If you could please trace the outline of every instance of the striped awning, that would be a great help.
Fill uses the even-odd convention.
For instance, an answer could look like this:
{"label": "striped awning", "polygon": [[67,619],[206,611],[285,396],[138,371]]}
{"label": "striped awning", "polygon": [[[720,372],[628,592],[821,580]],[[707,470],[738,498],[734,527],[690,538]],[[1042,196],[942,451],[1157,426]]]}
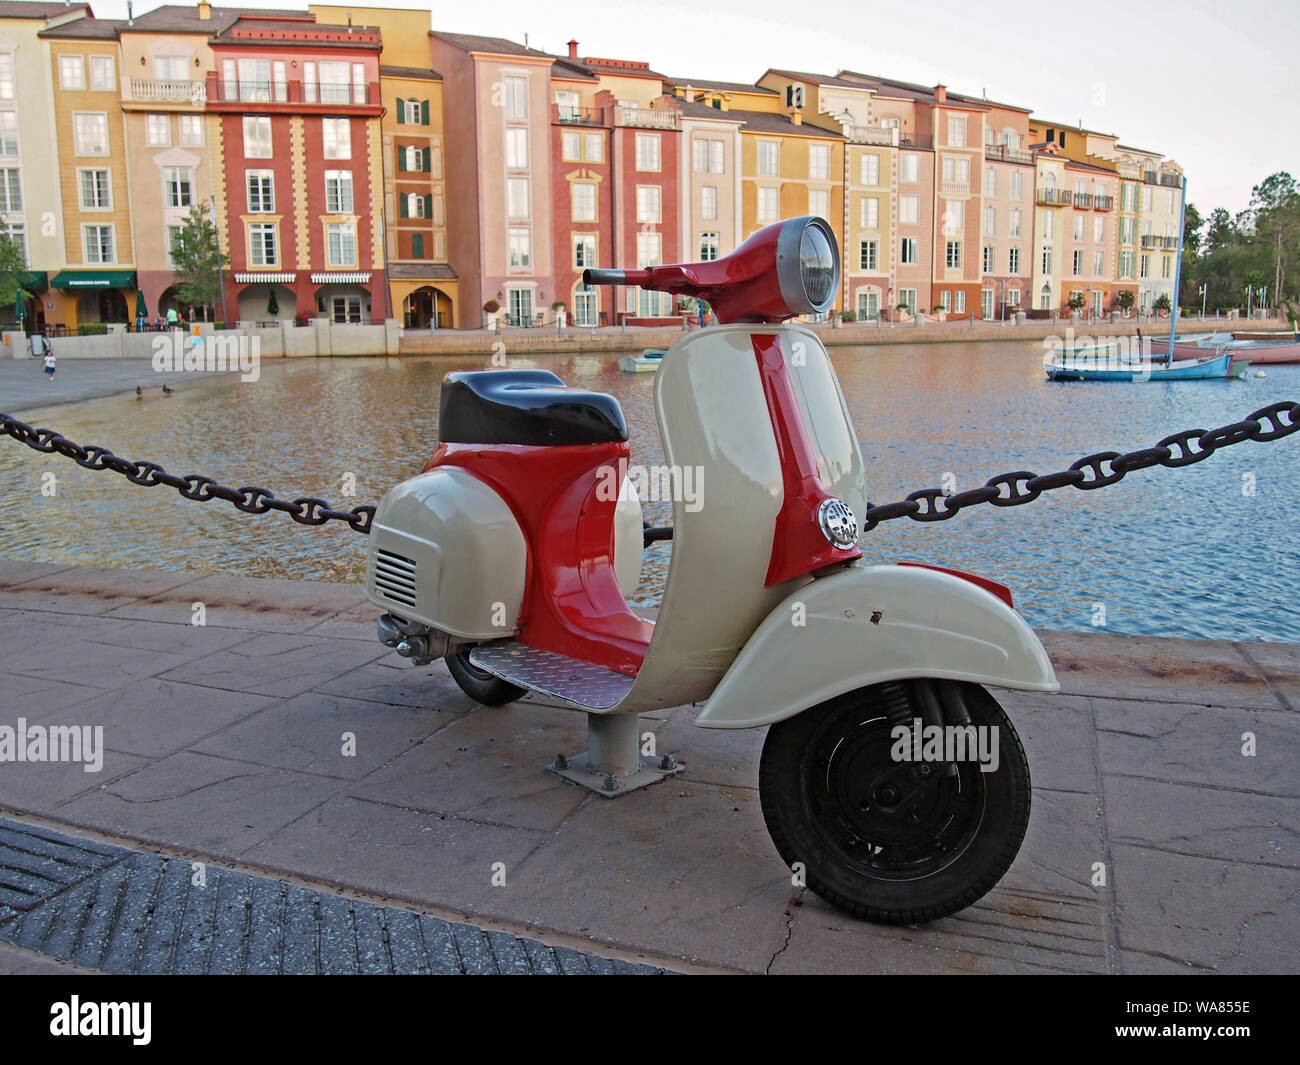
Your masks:
{"label": "striped awning", "polygon": [[293,283],[296,279],[296,274],[292,272],[246,272],[242,273],[235,273],[234,278],[235,282],[241,284],[272,283]]}
{"label": "striped awning", "polygon": [[324,272],[311,274],[311,281],[315,284],[368,284],[372,276],[370,272]]}

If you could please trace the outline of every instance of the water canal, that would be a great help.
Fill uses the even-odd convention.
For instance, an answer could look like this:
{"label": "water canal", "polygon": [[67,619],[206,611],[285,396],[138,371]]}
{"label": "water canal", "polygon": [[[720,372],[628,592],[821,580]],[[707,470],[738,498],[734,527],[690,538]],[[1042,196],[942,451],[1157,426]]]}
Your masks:
{"label": "water canal", "polygon": [[[1188,470],[1144,470],[1109,488],[1087,493],[1064,489],[1018,509],[975,508],[945,523],[890,522],[863,537],[868,560],[927,560],[979,572],[1012,586],[1019,609],[1037,628],[1300,642],[1300,604],[1294,590],[1300,567],[1300,436],[1275,443],[1237,445]],[[874,503],[891,501],[952,475],[959,491],[1011,470],[1054,471],[1089,452],[1143,447],[1176,430],[1224,425],[1270,402],[1300,397],[1300,366],[1269,366],[1265,380],[1147,384],[1051,383],[1044,378],[1039,346],[1025,342],[836,348],[831,352],[861,438]],[[201,472],[231,486],[262,484],[283,497],[318,494],[345,506],[377,501],[391,483],[417,472],[438,439],[438,381],[449,370],[484,368],[487,357],[267,361],[258,382],[242,384],[233,376],[187,384],[175,393],[103,399],[22,417],[133,459],[155,460],[174,472]],[[360,581],[365,539],[343,528],[307,529],[276,516],[248,517],[219,502],[196,504],[165,488],[149,490],[10,443],[0,449],[0,555],[8,558],[265,577]],[[633,433],[633,462],[661,462],[652,406],[653,374],[622,375],[614,355],[539,356],[515,365],[548,367],[570,383],[617,395]],[[648,552],[638,601],[653,602],[661,589],[668,553],[663,545]],[[41,495],[41,475],[57,474],[57,494]],[[668,507],[647,506],[651,521],[668,521]],[[344,496],[347,475],[355,476],[355,497]]]}

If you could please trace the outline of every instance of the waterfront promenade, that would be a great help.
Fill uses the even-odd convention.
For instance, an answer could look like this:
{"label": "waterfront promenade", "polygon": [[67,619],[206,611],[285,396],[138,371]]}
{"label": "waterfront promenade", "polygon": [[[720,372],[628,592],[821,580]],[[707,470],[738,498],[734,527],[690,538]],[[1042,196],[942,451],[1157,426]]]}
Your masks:
{"label": "waterfront promenade", "polygon": [[[530,701],[496,709],[478,707],[455,687],[441,663],[417,670],[374,640],[375,612],[355,586],[0,561],[0,725],[102,725],[103,769],[92,774],[77,764],[0,763],[0,942],[0,971],[50,971],[62,962],[115,971],[470,971],[1015,972],[1165,973],[1298,971],[1300,648],[1288,645],[1043,632],[1064,689],[1059,696],[999,693],[1028,748],[1035,802],[1022,853],[1002,883],[972,909],[925,927],[884,928],[849,919],[790,883],[763,825],[755,782],[763,731],[717,732],[694,728],[689,706],[645,715],[645,725],[686,767],[673,779],[611,802],[572,787],[542,771],[558,752],[575,753],[585,742],[582,716]],[[195,603],[204,603],[206,625],[191,625]]]}

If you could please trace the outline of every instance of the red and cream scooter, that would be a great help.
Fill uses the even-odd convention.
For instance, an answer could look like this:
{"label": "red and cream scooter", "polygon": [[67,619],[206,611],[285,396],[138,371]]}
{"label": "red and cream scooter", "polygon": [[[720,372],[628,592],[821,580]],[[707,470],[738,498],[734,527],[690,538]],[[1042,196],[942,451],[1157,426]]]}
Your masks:
{"label": "red and cream scooter", "polygon": [[1047,692],[1059,688],[1047,654],[1001,584],[924,565],[864,565],[856,533],[868,504],[864,461],[836,375],[816,333],[787,319],[830,309],[839,285],[839,256],[834,234],[822,219],[804,216],[763,228],[729,256],[707,263],[586,272],[586,283],[631,285],[706,299],[721,324],[684,335],[664,356],[655,383],[655,404],[668,470],[697,472],[695,499],[673,499],[672,555],[661,605],[653,623],[632,609],[625,598],[636,587],[645,544],[667,531],[643,531],[639,502],[626,485],[629,433],[613,397],[571,388],[539,369],[451,373],[441,387],[440,444],[422,472],[386,493],[372,523],[366,578],[367,598],[382,609],[380,640],[419,665],[443,656],[460,687],[481,704],[498,705],[532,694],[588,714],[588,750],[548,768],[605,795],[617,795],[680,770],[673,757],[644,754],[638,712],[699,703],[696,725],[720,729],[768,727],[759,769],[761,805],[773,842],[797,879],[838,907],[874,920],[911,923],[950,914],[984,895],[1010,867],[1028,824],[1030,781],[1024,750],[1010,722],[984,685]]}

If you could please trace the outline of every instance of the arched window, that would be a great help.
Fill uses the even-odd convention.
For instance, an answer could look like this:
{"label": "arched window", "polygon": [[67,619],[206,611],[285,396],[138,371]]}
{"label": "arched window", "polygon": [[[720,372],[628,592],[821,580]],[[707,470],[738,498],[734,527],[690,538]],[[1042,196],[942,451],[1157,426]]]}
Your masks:
{"label": "arched window", "polygon": [[1005,128],[1002,133],[1002,143],[1008,147],[1018,149],[1021,143],[1020,134],[1015,130],[1011,128]]}
{"label": "arched window", "polygon": [[1052,306],[1051,285],[1045,283],[1042,287],[1040,294],[1040,309],[1045,310],[1050,310]]}

